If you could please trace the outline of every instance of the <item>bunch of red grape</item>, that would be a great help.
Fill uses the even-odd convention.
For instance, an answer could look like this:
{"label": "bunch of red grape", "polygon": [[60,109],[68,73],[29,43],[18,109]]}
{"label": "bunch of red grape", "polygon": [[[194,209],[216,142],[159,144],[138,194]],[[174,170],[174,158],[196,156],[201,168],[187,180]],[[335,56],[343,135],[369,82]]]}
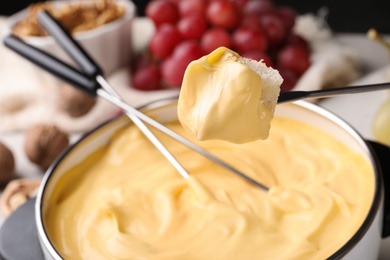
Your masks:
{"label": "bunch of red grape", "polygon": [[180,87],[186,67],[191,61],[209,53],[221,46],[237,51],[241,56],[257,60],[262,60],[269,66],[278,69],[284,80],[282,87],[282,91],[290,90],[310,65],[310,51],[308,43],[301,37],[293,33],[292,29],[295,23],[296,13],[291,7],[276,7],[271,0],[153,0],[146,6],[146,16],[152,20],[156,28],[156,32],[150,40],[148,48],[145,53],[136,59],[132,69],[132,84],[134,88],[142,90],[154,90],[172,87]]}

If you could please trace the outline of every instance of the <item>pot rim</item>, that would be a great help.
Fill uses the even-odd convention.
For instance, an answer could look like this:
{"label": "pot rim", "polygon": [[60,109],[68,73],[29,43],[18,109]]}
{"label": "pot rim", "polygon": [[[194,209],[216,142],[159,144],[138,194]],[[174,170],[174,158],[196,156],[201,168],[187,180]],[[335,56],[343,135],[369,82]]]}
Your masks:
{"label": "pot rim", "polygon": [[340,259],[353,249],[356,244],[361,240],[371,226],[374,220],[377,215],[382,201],[384,188],[383,183],[382,177],[378,161],[374,155],[375,153],[372,147],[368,145],[366,141],[358,131],[348,123],[335,114],[324,108],[309,102],[305,101],[297,101],[293,102],[300,105],[313,111],[318,113],[327,118],[330,119],[345,130],[357,141],[368,157],[368,159],[373,167],[373,171],[375,176],[375,184],[373,197],[371,206],[365,219],[358,230],[355,233],[347,242],[327,259],[332,260]]}
{"label": "pot rim", "polygon": [[[331,260],[340,259],[353,249],[356,244],[361,240],[371,226],[377,214],[381,204],[384,188],[377,159],[375,158],[373,149],[357,131],[348,123],[333,113],[326,109],[310,102],[301,100],[293,102],[292,103],[321,115],[322,116],[332,121],[345,130],[356,140],[367,156],[369,161],[373,167],[375,182],[374,192],[371,206],[367,215],[360,227],[350,239],[340,248],[327,259]],[[63,259],[50,241],[43,222],[42,209],[42,200],[47,186],[53,174],[60,163],[76,146],[93,133],[116,120],[125,115],[119,115],[102,123],[83,134],[78,140],[67,148],[53,163],[46,172],[43,178],[37,194],[35,205],[35,218],[37,227],[38,237],[45,248],[54,259]],[[175,96],[154,101],[137,108],[140,109],[149,108],[151,109],[165,104],[165,105],[177,100],[178,96]]]}

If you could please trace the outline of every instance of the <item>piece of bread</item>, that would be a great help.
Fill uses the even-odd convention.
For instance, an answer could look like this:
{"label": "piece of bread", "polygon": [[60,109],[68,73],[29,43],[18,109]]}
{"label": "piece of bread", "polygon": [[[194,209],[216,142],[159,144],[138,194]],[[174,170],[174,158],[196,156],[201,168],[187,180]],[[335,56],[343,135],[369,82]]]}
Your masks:
{"label": "piece of bread", "polygon": [[278,71],[266,66],[261,60],[259,62],[242,57],[238,54],[224,47],[220,47],[208,55],[190,63],[185,72],[178,103],[178,117],[182,125],[200,140],[212,140],[219,139],[234,143],[244,143],[267,138],[269,134],[270,125],[280,91],[280,86],[283,80]]}
{"label": "piece of bread", "polygon": [[260,102],[264,103],[265,106],[274,112],[280,92],[280,87],[283,82],[283,79],[277,70],[267,66],[263,61],[257,61],[243,57],[238,57],[238,61],[247,66],[259,74],[263,81],[262,88],[262,93],[260,98]]}

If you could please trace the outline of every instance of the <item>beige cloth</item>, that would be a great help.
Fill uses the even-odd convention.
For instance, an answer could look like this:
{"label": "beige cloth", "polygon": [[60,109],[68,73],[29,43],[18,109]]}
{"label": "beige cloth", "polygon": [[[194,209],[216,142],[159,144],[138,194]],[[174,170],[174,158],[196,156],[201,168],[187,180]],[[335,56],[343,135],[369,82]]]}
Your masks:
{"label": "beige cloth", "polygon": [[[0,133],[19,130],[24,130],[38,123],[47,123],[54,124],[65,131],[71,133],[86,131],[105,121],[119,109],[99,97],[94,108],[87,115],[77,118],[72,118],[58,109],[59,91],[59,81],[47,73],[36,67],[3,46],[0,46]],[[316,17],[309,15],[299,17],[296,28],[298,33],[307,32],[303,36],[307,38],[313,47],[312,66],[298,83],[296,89],[318,89],[332,82],[340,82],[344,84],[358,78],[358,56],[346,50],[332,39],[329,29],[323,27]],[[134,90],[130,87],[129,68],[123,68],[108,76],[108,80],[111,84],[130,105],[139,106],[159,99],[178,95],[178,90],[166,90],[146,92]],[[137,51],[145,46],[154,29],[150,21],[144,18],[136,18],[132,28],[134,50]],[[6,17],[1,17],[0,22],[0,34],[2,36]]]}
{"label": "beige cloth", "polygon": [[321,88],[330,88],[343,86],[357,79],[360,75],[360,67],[358,55],[352,50],[347,47],[349,46],[344,46],[335,41],[332,35],[332,32],[323,19],[323,18],[308,14],[299,17],[294,28],[295,32],[305,38],[311,45],[312,52],[311,59],[312,64],[310,67],[300,79],[294,89],[295,90],[313,90]]}

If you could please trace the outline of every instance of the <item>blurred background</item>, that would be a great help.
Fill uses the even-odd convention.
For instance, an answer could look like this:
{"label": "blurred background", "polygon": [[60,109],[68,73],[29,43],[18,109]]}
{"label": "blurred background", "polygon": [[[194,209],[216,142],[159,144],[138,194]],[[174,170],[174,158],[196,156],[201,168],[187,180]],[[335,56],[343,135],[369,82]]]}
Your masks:
{"label": "blurred background", "polygon": [[[357,1],[349,0],[332,0],[310,1],[284,0],[274,0],[275,5],[287,5],[292,7],[301,14],[310,12],[315,13],[322,7],[326,7],[328,10],[328,22],[334,32],[356,32],[365,33],[371,27],[375,28],[385,34],[390,34],[390,1],[384,0]],[[15,1],[0,1],[0,15],[9,15],[21,10],[31,3],[41,1],[21,0]],[[134,0],[138,8],[139,15],[144,15],[144,9],[148,1],[146,0]]]}

